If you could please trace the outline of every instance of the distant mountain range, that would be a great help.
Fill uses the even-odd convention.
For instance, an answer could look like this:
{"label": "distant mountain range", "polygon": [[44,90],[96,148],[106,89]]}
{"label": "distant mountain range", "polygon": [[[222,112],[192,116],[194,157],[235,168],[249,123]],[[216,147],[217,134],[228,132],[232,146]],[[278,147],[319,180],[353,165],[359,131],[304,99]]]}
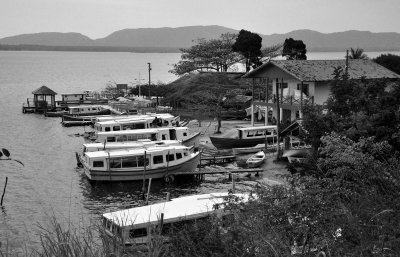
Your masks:
{"label": "distant mountain range", "polygon": [[[192,26],[173,28],[150,28],[128,29],[117,31],[103,38],[93,40],[86,36],[79,33],[70,33],[48,32],[13,36],[0,39],[0,50],[44,50],[77,51],[122,51],[145,52],[179,52],[179,48],[192,46],[195,40],[199,38],[211,39],[212,38],[217,38],[224,33],[237,33],[240,31],[225,27],[213,25],[214,26]],[[349,31],[332,33],[322,33],[310,30],[298,30],[283,34],[260,35],[263,39],[263,47],[276,44],[283,43],[285,39],[291,37],[298,40],[303,40],[307,47],[308,51],[343,51],[346,49],[359,47],[367,51],[396,51],[400,50],[400,33],[374,33],[367,31],[357,31],[353,30]]]}

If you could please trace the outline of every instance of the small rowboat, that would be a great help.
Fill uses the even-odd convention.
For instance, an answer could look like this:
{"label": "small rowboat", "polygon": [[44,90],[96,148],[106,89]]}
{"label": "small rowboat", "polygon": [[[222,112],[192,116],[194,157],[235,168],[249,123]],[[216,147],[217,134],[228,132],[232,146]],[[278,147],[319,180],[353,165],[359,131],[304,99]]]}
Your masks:
{"label": "small rowboat", "polygon": [[262,151],[260,151],[250,157],[246,162],[247,166],[250,168],[254,168],[259,166],[263,164],[265,159],[265,153]]}

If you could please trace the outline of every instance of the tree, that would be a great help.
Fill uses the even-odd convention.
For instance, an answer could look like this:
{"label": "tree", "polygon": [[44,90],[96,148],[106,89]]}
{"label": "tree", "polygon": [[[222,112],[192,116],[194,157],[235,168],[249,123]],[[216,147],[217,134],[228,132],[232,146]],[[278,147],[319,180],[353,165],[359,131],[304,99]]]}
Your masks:
{"label": "tree", "polygon": [[237,35],[231,33],[221,34],[220,39],[212,39],[208,40],[204,39],[198,39],[195,45],[189,48],[181,48],[180,51],[182,52],[181,59],[178,63],[173,65],[173,69],[168,71],[176,75],[181,75],[199,70],[213,70],[219,72],[226,72],[230,67],[241,59],[240,55],[232,51],[232,46]]}
{"label": "tree", "polygon": [[261,50],[262,44],[262,38],[258,34],[247,31],[242,29],[239,34],[235,42],[232,46],[232,50],[235,52],[238,52],[245,58],[246,72],[250,71],[250,65],[258,66],[262,64],[260,58],[262,54]]}
{"label": "tree", "polygon": [[400,74],[400,56],[391,54],[383,54],[374,59],[372,60],[379,64],[392,71],[398,74]]}
{"label": "tree", "polygon": [[283,45],[282,56],[287,58],[289,60],[305,60],[307,59],[306,52],[307,52],[306,47],[302,40],[295,40],[292,38],[288,38],[290,39],[285,39],[285,41]]}
{"label": "tree", "polygon": [[355,49],[351,48],[350,51],[349,59],[368,59],[368,58],[367,54],[365,54],[363,49],[361,48],[357,48]]}

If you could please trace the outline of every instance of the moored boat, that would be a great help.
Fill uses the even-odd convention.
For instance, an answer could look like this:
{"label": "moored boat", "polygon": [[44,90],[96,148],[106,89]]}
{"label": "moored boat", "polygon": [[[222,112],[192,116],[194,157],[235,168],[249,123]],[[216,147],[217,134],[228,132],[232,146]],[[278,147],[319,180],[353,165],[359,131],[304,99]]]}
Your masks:
{"label": "moored boat", "polygon": [[[229,195],[227,192],[214,193],[186,196],[181,197],[168,201],[102,214],[102,225],[107,236],[114,238],[118,236],[122,245],[133,248],[144,246],[151,237],[151,231],[161,227],[160,231],[163,241],[168,241],[168,234],[174,232],[174,229],[179,229],[181,225],[198,220],[204,219],[215,215],[223,220],[222,226],[229,226],[229,221],[235,218],[233,213],[225,208]],[[249,199],[249,194],[233,194],[230,196],[235,198],[237,202],[246,203]]]}
{"label": "moored boat", "polygon": [[183,145],[188,146],[193,146],[197,147],[199,144],[199,140],[200,134],[199,132],[191,134],[189,133],[189,129],[186,127],[165,127],[161,128],[139,129],[130,130],[126,130],[105,132],[98,132],[95,138],[96,142],[118,142],[141,141],[152,141],[173,140],[177,140],[181,141]]}
{"label": "moored boat", "polygon": [[282,156],[287,158],[289,163],[292,163],[296,161],[299,162],[303,162],[305,161],[308,154],[310,153],[311,147],[302,147],[304,148],[290,149],[285,151]]}
{"label": "moored boat", "polygon": [[262,151],[260,151],[250,157],[246,162],[247,166],[250,168],[255,168],[261,166],[264,162],[266,157],[264,152]]}
{"label": "moored boat", "polygon": [[210,140],[214,146],[221,149],[251,147],[263,143],[267,142],[271,142],[276,139],[276,132],[277,126],[257,126],[254,127],[235,128],[220,136],[210,136]]}
{"label": "moored boat", "polygon": [[151,147],[146,149],[142,148],[134,149],[124,149],[112,151],[103,151],[85,152],[80,161],[81,161],[85,174],[90,181],[133,181],[151,178],[156,179],[163,178],[167,180],[177,175],[189,174],[195,170],[199,162],[200,157],[199,152],[191,152],[189,147],[183,146],[167,146],[165,147]]}

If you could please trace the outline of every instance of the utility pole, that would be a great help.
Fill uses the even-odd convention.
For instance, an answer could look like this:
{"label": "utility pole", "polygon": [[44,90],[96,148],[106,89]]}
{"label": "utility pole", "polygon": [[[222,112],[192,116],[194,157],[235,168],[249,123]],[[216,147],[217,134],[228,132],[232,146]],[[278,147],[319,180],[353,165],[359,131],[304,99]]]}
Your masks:
{"label": "utility pole", "polygon": [[152,71],[151,67],[151,63],[149,61],[148,65],[149,79],[148,85],[149,87],[148,91],[149,97],[150,100],[151,98],[150,90],[151,80],[151,69]]}

